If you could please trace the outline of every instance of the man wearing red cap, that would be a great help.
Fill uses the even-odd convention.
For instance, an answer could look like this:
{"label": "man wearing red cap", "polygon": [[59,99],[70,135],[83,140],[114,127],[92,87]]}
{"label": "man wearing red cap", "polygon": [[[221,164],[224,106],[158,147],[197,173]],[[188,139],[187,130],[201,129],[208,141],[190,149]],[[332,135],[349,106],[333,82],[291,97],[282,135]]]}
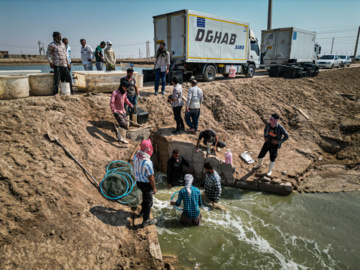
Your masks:
{"label": "man wearing red cap", "polygon": [[137,186],[142,192],[142,209],[140,215],[144,216],[142,226],[144,227],[156,224],[156,219],[150,219],[151,208],[153,205],[153,196],[157,191],[155,184],[153,164],[150,158],[153,153],[153,149],[150,138],[147,140],[143,140],[140,145],[140,149],[134,157],[133,160],[133,165]]}

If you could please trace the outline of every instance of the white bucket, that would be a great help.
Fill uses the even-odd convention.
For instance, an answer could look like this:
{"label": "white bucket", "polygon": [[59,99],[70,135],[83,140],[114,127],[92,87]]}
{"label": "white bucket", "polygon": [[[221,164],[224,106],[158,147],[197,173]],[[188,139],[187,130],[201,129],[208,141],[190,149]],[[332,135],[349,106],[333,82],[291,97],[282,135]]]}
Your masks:
{"label": "white bucket", "polygon": [[63,83],[62,81],[60,84],[61,91],[61,95],[71,95],[70,84],[71,83],[65,82]]}

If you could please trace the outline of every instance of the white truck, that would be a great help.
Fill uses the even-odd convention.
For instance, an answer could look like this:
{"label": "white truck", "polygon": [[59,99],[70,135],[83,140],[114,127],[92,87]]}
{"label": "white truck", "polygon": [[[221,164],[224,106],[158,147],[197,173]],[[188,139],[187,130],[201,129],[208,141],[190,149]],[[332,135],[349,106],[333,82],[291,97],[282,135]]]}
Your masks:
{"label": "white truck", "polygon": [[246,77],[253,77],[255,73],[255,69],[259,67],[260,63],[260,59],[258,42],[250,28],[249,23],[239,21],[185,9],[178,11],[160,15],[154,16],[154,34],[155,52],[157,51],[159,42],[166,42],[166,49],[170,52],[174,71],[181,70],[185,80],[188,80],[193,75],[206,81],[213,81],[217,73],[222,74],[227,78],[229,75],[229,69],[232,65],[236,69],[238,74],[245,74]]}
{"label": "white truck", "polygon": [[269,70],[271,66],[294,63],[311,63],[316,64],[317,58],[321,51],[321,47],[316,42],[316,32],[312,32],[292,27],[287,28],[282,28],[266,30],[262,30],[261,43],[262,60],[266,70]]}

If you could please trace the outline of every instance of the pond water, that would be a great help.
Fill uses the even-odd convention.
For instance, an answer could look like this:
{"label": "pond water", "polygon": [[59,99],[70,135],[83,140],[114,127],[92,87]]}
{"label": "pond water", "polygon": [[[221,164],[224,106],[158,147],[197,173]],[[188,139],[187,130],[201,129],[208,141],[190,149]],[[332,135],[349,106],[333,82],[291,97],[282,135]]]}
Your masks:
{"label": "pond water", "polygon": [[178,266],[187,269],[360,269],[360,261],[360,196],[359,192],[329,194],[293,194],[289,196],[279,196],[230,188],[223,188],[221,203],[227,207],[230,211],[211,210],[208,206],[202,207],[201,212],[203,219],[202,225],[198,227],[184,227],[179,223],[180,211],[173,208],[169,203],[172,194],[181,187],[173,188],[169,191],[165,186],[166,178],[162,173],[156,176],[159,190],[154,199],[153,215],[158,219],[157,230],[163,255],[176,255],[179,260]]}

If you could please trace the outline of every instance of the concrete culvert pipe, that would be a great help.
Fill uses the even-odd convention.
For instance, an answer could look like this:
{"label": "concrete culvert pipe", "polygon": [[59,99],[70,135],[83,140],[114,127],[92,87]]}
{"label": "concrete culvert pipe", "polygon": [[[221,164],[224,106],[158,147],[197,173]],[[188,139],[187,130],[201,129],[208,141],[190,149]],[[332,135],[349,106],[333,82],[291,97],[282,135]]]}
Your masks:
{"label": "concrete culvert pipe", "polygon": [[53,95],[54,74],[50,73],[47,73],[43,74],[39,74],[29,75],[29,80],[31,92],[31,96],[49,96]]}
{"label": "concrete culvert pipe", "polygon": [[11,76],[1,76],[0,79],[0,99],[15,99],[29,97],[30,90],[29,81],[29,77],[27,76],[13,76],[9,75]]}

